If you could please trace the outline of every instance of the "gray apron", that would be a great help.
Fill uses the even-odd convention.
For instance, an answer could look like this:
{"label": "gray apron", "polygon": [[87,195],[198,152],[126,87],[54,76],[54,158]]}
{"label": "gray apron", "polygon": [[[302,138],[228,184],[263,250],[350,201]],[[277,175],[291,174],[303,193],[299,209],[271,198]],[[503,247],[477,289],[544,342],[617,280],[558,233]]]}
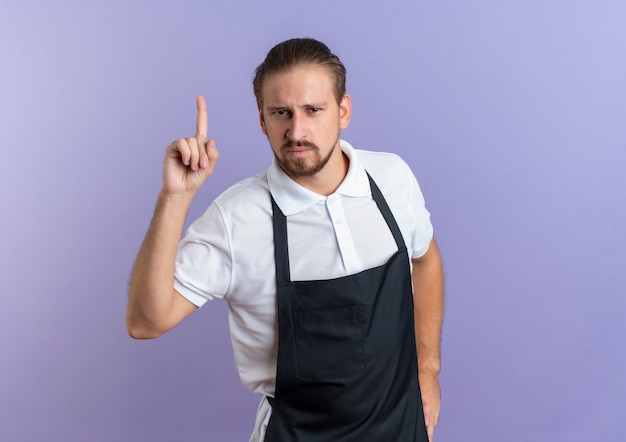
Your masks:
{"label": "gray apron", "polygon": [[423,413],[418,378],[411,277],[407,250],[397,224],[380,190],[368,174],[373,197],[394,237],[398,250],[386,264],[352,275],[328,280],[290,281],[286,218],[272,198],[275,246],[278,316],[278,354],[275,398],[268,397],[272,410],[265,437],[267,442],[305,441],[404,442],[428,442]]}

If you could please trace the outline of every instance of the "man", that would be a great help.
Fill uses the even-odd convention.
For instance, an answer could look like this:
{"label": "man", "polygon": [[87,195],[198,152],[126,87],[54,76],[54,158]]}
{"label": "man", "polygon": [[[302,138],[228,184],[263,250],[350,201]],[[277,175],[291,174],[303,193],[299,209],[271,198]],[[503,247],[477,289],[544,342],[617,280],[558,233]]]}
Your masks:
{"label": "man", "polygon": [[441,260],[419,186],[408,166],[395,155],[356,150],[339,136],[349,124],[352,104],[345,90],[345,68],[323,43],[310,39],[292,39],[275,46],[255,72],[254,86],[261,127],[275,156],[269,169],[238,183],[219,196],[193,225],[178,245],[185,218],[194,195],[213,171],[219,155],[213,140],[207,140],[207,111],[203,97],[197,97],[197,135],[178,140],[167,147],[163,169],[163,185],[151,224],[136,261],[130,284],[127,324],[133,338],[154,338],[168,331],[207,301],[221,297],[228,302],[231,334],[236,362],[243,385],[262,396],[251,441],[432,441],[439,414],[440,335],[443,309],[443,289]]}

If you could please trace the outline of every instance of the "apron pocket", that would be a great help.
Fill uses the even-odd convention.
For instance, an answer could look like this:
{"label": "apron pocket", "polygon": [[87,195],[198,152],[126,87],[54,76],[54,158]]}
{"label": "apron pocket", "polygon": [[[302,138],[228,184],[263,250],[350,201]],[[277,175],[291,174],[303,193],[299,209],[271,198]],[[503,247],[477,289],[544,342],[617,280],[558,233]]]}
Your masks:
{"label": "apron pocket", "polygon": [[365,327],[365,321],[362,306],[354,305],[339,306],[310,310],[293,310],[299,379],[319,381],[355,376],[364,372],[366,368],[364,333]]}

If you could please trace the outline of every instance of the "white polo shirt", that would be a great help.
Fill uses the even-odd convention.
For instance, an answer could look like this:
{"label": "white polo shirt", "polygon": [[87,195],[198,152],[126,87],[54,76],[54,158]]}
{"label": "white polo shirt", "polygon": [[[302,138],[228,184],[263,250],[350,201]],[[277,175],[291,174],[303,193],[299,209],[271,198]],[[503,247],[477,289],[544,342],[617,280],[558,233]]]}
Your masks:
{"label": "white polo shirt", "polygon": [[[253,392],[273,396],[275,384],[277,348],[276,291],[272,215],[270,192],[287,219],[290,268],[292,280],[315,280],[341,277],[384,264],[397,250],[394,239],[371,195],[366,169],[381,190],[402,232],[410,257],[418,258],[426,252],[434,233],[420,188],[408,165],[395,154],[355,150],[350,144],[342,140],[341,149],[351,159],[347,176],[334,194],[327,196],[319,195],[301,186],[289,178],[274,161],[267,170],[235,184],[216,199],[202,216],[191,225],[180,244],[176,260],[175,289],[195,305],[201,306],[207,301],[217,298],[226,299],[229,307],[229,324],[235,360],[242,383]],[[262,400],[252,440],[262,440],[260,425],[269,419],[269,404]]]}

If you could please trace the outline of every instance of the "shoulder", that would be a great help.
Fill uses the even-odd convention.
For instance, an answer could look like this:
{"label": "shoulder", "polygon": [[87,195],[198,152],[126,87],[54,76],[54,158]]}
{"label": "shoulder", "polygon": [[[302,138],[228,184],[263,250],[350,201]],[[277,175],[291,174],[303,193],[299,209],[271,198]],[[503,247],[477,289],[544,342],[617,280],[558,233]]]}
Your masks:
{"label": "shoulder", "polygon": [[381,188],[405,187],[408,184],[416,180],[415,176],[407,163],[398,155],[394,153],[362,150],[354,150],[355,154],[364,168],[372,177]]}
{"label": "shoulder", "polygon": [[256,206],[271,208],[271,202],[268,184],[267,183],[267,169],[255,175],[242,180],[234,184],[217,197],[213,203],[216,206],[223,212],[230,213],[250,210]]}
{"label": "shoulder", "polygon": [[265,170],[235,183],[219,195],[214,202],[220,206],[229,206],[240,203],[249,203],[265,196],[269,196],[269,188],[267,184],[267,170]]}
{"label": "shoulder", "polygon": [[358,149],[354,149],[354,153],[356,154],[360,161],[367,162],[373,162],[380,161],[400,164],[405,163],[400,156],[394,153],[389,152],[368,150]]}
{"label": "shoulder", "polygon": [[226,251],[229,256],[233,257],[234,253],[255,243],[256,237],[271,238],[271,220],[272,214],[271,201],[265,171],[242,180],[234,184],[213,200],[203,214],[192,223],[187,231],[185,242],[196,242],[204,244],[210,244],[220,250]]}
{"label": "shoulder", "polygon": [[388,173],[391,174],[400,172],[403,173],[412,173],[407,163],[398,155],[394,153],[386,152],[363,150],[355,150],[354,152],[361,163],[368,172]]}

